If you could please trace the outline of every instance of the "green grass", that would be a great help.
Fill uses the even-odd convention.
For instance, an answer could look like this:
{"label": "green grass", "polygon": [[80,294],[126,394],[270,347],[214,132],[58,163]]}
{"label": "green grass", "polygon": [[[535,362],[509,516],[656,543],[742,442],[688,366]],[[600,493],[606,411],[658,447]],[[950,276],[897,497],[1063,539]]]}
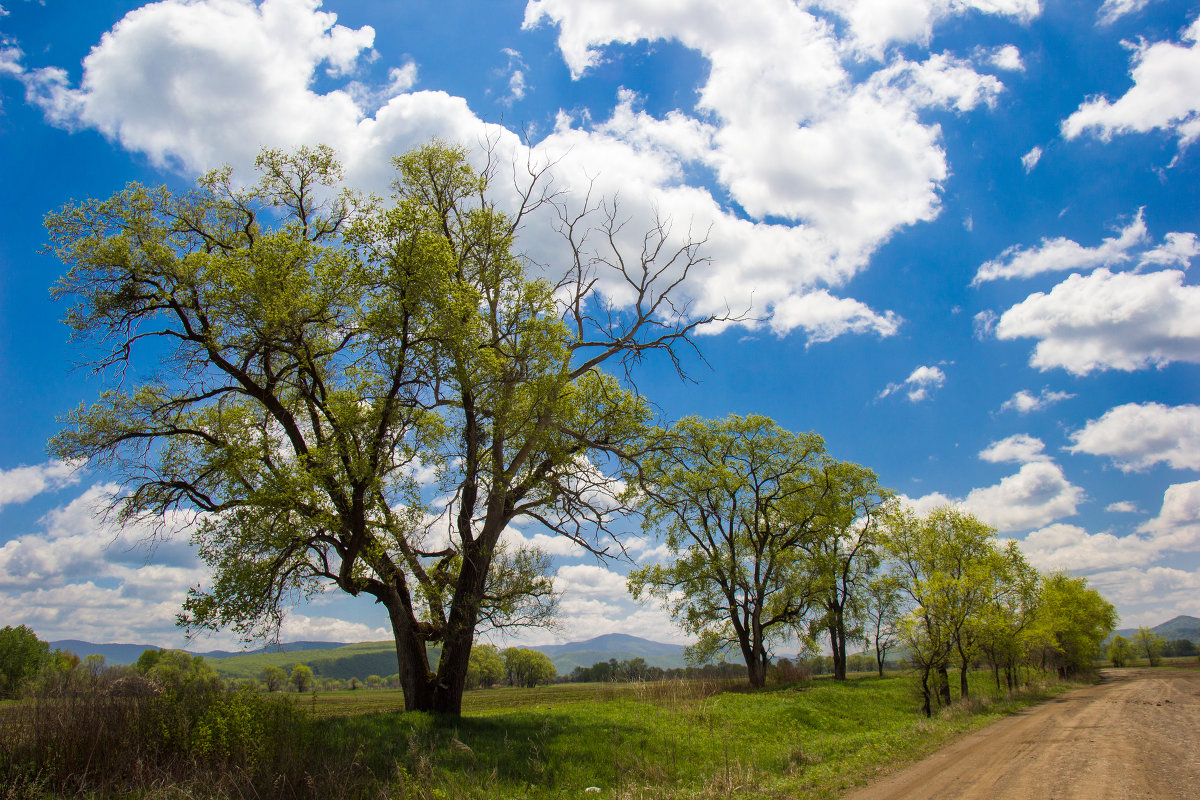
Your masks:
{"label": "green grass", "polygon": [[[347,692],[318,696],[311,704],[335,739],[362,746],[365,763],[378,775],[390,773],[404,796],[433,800],[456,798],[551,798],[583,793],[587,787],[599,787],[606,797],[837,797],[847,789],[900,763],[924,756],[958,733],[987,724],[1031,701],[1032,697],[1002,702],[979,701],[928,720],[920,716],[911,680],[903,677],[862,677],[842,683],[821,679],[803,688],[712,693],[717,688],[704,684],[570,685],[531,690],[489,690],[467,693],[461,719],[387,712],[403,702],[396,691]],[[973,677],[977,695],[991,677],[982,673]],[[1060,689],[1049,689],[1038,696],[1049,696]]]}

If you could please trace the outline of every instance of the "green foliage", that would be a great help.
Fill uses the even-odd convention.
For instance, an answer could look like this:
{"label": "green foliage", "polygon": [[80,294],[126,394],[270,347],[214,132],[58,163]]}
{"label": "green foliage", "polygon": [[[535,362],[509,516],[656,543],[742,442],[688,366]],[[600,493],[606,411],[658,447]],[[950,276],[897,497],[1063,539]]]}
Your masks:
{"label": "green foliage", "polygon": [[1086,577],[1073,578],[1063,573],[1054,573],[1044,580],[1040,601],[1040,607],[1035,632],[1044,644],[1041,652],[1043,663],[1056,668],[1062,676],[1090,672],[1094,663],[1100,656],[1101,645],[1115,627],[1117,617],[1115,608],[1095,590],[1088,588]]}
{"label": "green foliage", "polygon": [[262,680],[269,692],[279,691],[288,680],[288,674],[282,669],[272,665],[267,665],[262,672]]}
{"label": "green foliage", "polygon": [[1124,637],[1120,635],[1115,635],[1109,643],[1107,649],[1108,658],[1113,667],[1125,667],[1134,656],[1134,652],[1130,642]]}
{"label": "green foliage", "polygon": [[553,682],[557,676],[557,671],[549,657],[544,653],[526,648],[509,647],[502,651],[505,678],[510,685],[531,688],[540,684]]}
{"label": "green foliage", "polygon": [[26,682],[34,678],[38,673],[50,660],[50,651],[47,643],[38,639],[33,630],[24,625],[14,627],[6,626],[0,630],[0,698],[15,696]]}
{"label": "green foliage", "polygon": [[313,681],[313,670],[306,665],[297,663],[293,667],[288,677],[290,682],[296,687],[296,691],[302,693],[308,690]]}
{"label": "green foliage", "polygon": [[[544,553],[502,546],[500,535],[512,520],[526,515],[596,551],[616,511],[612,480],[597,465],[631,458],[651,414],[645,401],[598,368],[670,350],[709,318],[685,320],[665,294],[700,260],[695,241],[673,246],[664,227],[648,233],[640,259],[590,251],[588,241],[614,243],[621,223],[612,209],[593,206],[560,216],[574,258],[556,283],[530,276],[515,247],[515,233],[527,213],[551,198],[539,192],[536,169],[511,217],[499,212],[488,195],[495,168],[475,171],[465,150],[435,141],[396,159],[395,193],[388,205],[338,190],[342,170],[327,147],[261,152],[256,184],[239,187],[228,168],[209,173],[187,194],[132,185],[108,200],[72,204],[47,217],[51,251],[69,268],[53,295],[72,304],[65,315],[93,367],[125,376],[90,406],[76,409],[49,448],[59,458],[103,464],[127,489],[114,503],[118,521],[160,521],[176,509],[203,511],[194,538],[214,576],[210,586],[191,589],[179,621],[190,628],[232,628],[252,639],[276,629],[287,604],[331,584],[352,595],[368,595],[389,610],[408,707],[457,712],[476,626],[540,625],[557,604]],[[436,485],[453,501],[436,523],[452,534],[434,536],[416,474],[434,467]],[[592,294],[603,267],[638,301],[628,314],[611,308]],[[435,675],[427,655],[431,642],[443,645]],[[597,214],[603,236],[585,235]]]}
{"label": "green foliage", "polygon": [[497,685],[506,678],[505,659],[496,646],[489,644],[477,644],[472,649],[468,669],[466,685],[468,689],[486,688]]}
{"label": "green foliage", "polygon": [[824,443],[817,434],[792,434],[763,416],[731,417],[723,421],[706,421],[691,416],[675,424],[665,436],[665,444],[642,462],[639,502],[648,531],[661,533],[672,559],[668,565],[647,565],[629,573],[629,588],[635,598],[651,596],[662,600],[679,626],[699,639],[690,652],[699,664],[731,648],[743,655],[752,686],[763,686],[771,643],[789,635],[813,602],[814,590],[800,543],[808,536],[820,512],[823,487]]}
{"label": "green foliage", "polygon": [[1166,640],[1160,635],[1143,626],[1138,629],[1134,637],[1133,642],[1138,652],[1146,658],[1151,667],[1160,666],[1162,656],[1166,646]]}

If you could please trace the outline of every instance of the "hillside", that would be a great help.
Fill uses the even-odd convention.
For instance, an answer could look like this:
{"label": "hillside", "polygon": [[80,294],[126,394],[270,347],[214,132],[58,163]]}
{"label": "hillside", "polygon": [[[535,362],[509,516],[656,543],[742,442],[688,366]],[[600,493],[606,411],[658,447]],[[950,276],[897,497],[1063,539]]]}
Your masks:
{"label": "hillside", "polygon": [[[154,645],[143,644],[105,643],[100,644],[79,640],[70,639],[49,642],[51,649],[69,650],[82,658],[92,655],[102,655],[108,665],[122,665],[135,663],[145,649],[155,649]],[[193,655],[199,655],[207,659],[220,659],[237,656],[298,651],[308,651],[344,647],[345,643],[334,642],[301,641],[268,645],[253,651],[244,652],[220,650],[206,651],[186,651]]]}
{"label": "hillside", "polygon": [[[1153,627],[1151,631],[1158,634],[1168,641],[1181,639],[1185,639],[1200,645],[1200,618],[1187,615],[1181,615],[1170,620]],[[1113,636],[1120,635],[1130,639],[1137,633],[1138,628],[1126,628],[1115,631]]]}

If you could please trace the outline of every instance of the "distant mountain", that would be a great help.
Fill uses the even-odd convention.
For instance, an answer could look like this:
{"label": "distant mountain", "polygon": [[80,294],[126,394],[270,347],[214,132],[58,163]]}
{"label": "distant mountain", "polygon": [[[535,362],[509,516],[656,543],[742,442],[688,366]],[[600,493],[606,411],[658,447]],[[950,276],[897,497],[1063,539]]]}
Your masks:
{"label": "distant mountain", "polygon": [[576,666],[589,667],[598,662],[611,660],[624,661],[640,657],[649,665],[666,669],[686,666],[683,645],[656,642],[626,634],[614,633],[600,636],[589,640],[558,645],[542,645],[530,647],[550,656],[560,674],[569,674]]}
{"label": "distant mountain", "polygon": [[[372,674],[387,676],[397,671],[394,643],[390,641],[351,643],[300,641],[271,645],[251,651],[235,652],[220,650],[202,652],[186,651],[205,657],[219,674],[228,678],[257,678],[267,665],[288,669],[296,663],[306,663],[318,676],[341,679],[355,677],[363,679]],[[612,633],[588,640],[557,645],[542,645],[530,647],[549,655],[560,674],[569,674],[576,666],[589,667],[598,662],[614,659],[621,661],[643,658],[647,664],[665,669],[685,666],[682,645],[661,643],[626,634]],[[77,640],[63,640],[50,643],[51,647],[70,650],[82,658],[93,654],[103,655],[108,665],[131,664],[151,645],[123,644],[98,644]],[[430,648],[431,661],[436,662],[440,649]]]}
{"label": "distant mountain", "polygon": [[[1168,621],[1151,628],[1151,631],[1160,635],[1168,641],[1180,639],[1185,639],[1200,645],[1200,618],[1187,615],[1181,615]],[[1130,638],[1137,633],[1138,628],[1127,628],[1114,631],[1114,636],[1119,635]]]}
{"label": "distant mountain", "polygon": [[[68,650],[83,658],[92,655],[100,655],[104,657],[107,664],[114,665],[134,664],[145,649],[163,649],[153,645],[113,643],[98,644],[79,640],[60,640],[49,642],[50,648]],[[333,642],[303,641],[268,645],[253,651],[227,651],[223,650],[203,651],[184,651],[194,655],[200,655],[208,659],[218,659],[251,654],[276,653],[290,652],[297,650],[308,651],[343,647],[347,643]]]}

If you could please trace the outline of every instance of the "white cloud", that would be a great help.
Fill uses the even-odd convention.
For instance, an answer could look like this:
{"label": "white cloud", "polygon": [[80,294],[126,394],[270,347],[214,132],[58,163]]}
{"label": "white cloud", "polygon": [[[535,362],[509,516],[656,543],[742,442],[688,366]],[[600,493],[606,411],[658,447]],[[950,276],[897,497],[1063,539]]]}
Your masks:
{"label": "white cloud", "polygon": [[1014,246],[1006,249],[997,259],[985,262],[979,269],[971,285],[991,280],[1030,277],[1047,272],[1110,266],[1127,262],[1132,258],[1130,251],[1147,240],[1147,232],[1142,210],[1140,208],[1134,219],[1114,237],[1107,238],[1097,247],[1088,248],[1066,238],[1044,239],[1038,247],[1029,249]]}
{"label": "white cloud", "polygon": [[982,341],[992,336],[999,318],[993,310],[988,309],[974,314],[973,321],[973,333],[975,338]]}
{"label": "white cloud", "polygon": [[913,371],[907,379],[901,384],[891,383],[880,392],[879,397],[881,399],[907,388],[907,397],[912,402],[919,402],[928,398],[931,392],[943,386],[947,377],[940,367],[934,366],[920,366]]}
{"label": "white cloud", "polygon": [[1184,272],[1173,270],[1144,273],[1113,273],[1101,267],[1085,277],[1074,273],[1048,293],[1035,293],[1003,314],[994,330],[998,339],[1038,338],[1029,364],[1043,370],[1060,367],[1079,375],[1106,369],[1129,371],[1181,361],[1191,363],[1200,362],[1200,288],[1183,284]]}
{"label": "white cloud", "polygon": [[1013,45],[1004,45],[994,50],[989,58],[989,62],[994,66],[1000,69],[1019,72],[1024,70],[1024,66],[1019,49]]}
{"label": "white cloud", "polygon": [[806,332],[808,341],[814,343],[826,342],[846,333],[874,333],[882,337],[893,335],[899,327],[902,320],[890,310],[881,314],[858,301],[850,298],[836,298],[824,289],[800,295],[790,295],[775,303],[772,308],[770,326],[777,334],[782,335],[794,329],[800,329]]}
{"label": "white cloud", "polygon": [[1140,11],[1148,4],[1149,0],[1106,0],[1097,12],[1099,25],[1110,25],[1122,17]]}
{"label": "white cloud", "polygon": [[332,617],[313,617],[292,612],[286,615],[280,627],[280,641],[311,641],[354,642],[392,640],[393,634],[390,629],[383,627],[372,627],[365,624]]}
{"label": "white cloud", "polygon": [[1123,471],[1143,470],[1161,462],[1177,469],[1200,469],[1200,405],[1170,406],[1151,402],[1125,404],[1111,409],[1097,420],[1091,420],[1080,430],[1072,434],[1071,452],[1107,456]]}
{"label": "white cloud", "polygon": [[1016,474],[1005,477],[997,485],[971,490],[961,504],[963,508],[1001,531],[1023,530],[1046,525],[1055,520],[1074,515],[1078,504],[1084,499],[1084,491],[1067,480],[1059,466],[1048,461],[1025,463]]}
{"label": "white cloud", "polygon": [[611,601],[627,599],[629,595],[626,584],[626,578],[618,573],[597,565],[566,565],[558,568],[556,572],[556,586],[565,592],[576,597],[606,599]]}
{"label": "white cloud", "polygon": [[1139,266],[1174,266],[1186,269],[1194,257],[1200,254],[1200,239],[1194,233],[1186,232],[1171,232],[1165,236],[1162,244],[1143,253],[1139,262]]}
{"label": "white cloud", "polygon": [[1043,152],[1039,146],[1035,146],[1029,151],[1021,157],[1021,161],[1026,173],[1031,172],[1041,159]]}
{"label": "white cloud", "polygon": [[1154,561],[1159,554],[1158,546],[1136,535],[1119,537],[1106,532],[1091,534],[1081,527],[1059,523],[1028,533],[1020,543],[1021,549],[1034,566],[1044,571],[1063,570],[1086,572],[1122,567],[1146,565]]}
{"label": "white cloud", "polygon": [[1122,610],[1121,625],[1133,627],[1140,625],[1153,626],[1182,614],[1195,615],[1195,599],[1200,589],[1200,571],[1179,569],[1160,566],[1153,566],[1143,569],[1133,567],[1102,572],[1089,576],[1089,586],[1098,590],[1104,597]]}
{"label": "white cloud", "polygon": [[1139,527],[1140,531],[1152,534],[1153,540],[1163,548],[1169,550],[1194,552],[1200,549],[1200,480],[1186,483],[1169,486],[1164,493],[1163,503],[1158,516],[1145,522]]}
{"label": "white cloud", "polygon": [[1005,439],[994,442],[987,448],[980,452],[979,456],[982,460],[994,463],[1013,462],[1023,464],[1050,460],[1044,452],[1044,444],[1040,439],[1024,434],[1016,434]]}
{"label": "white cloud", "polygon": [[78,482],[80,465],[54,460],[35,466],[22,466],[7,470],[0,470],[0,508],[6,505],[25,502],[43,492],[57,490]]}
{"label": "white cloud", "polygon": [[[902,497],[902,502],[919,513],[926,513],[933,508],[944,505],[954,505],[976,516],[982,521],[1002,532],[1025,530],[1045,526],[1061,518],[1075,514],[1077,506],[1084,498],[1083,490],[1067,481],[1060,467],[1048,460],[1032,460],[1023,464],[1017,473],[1004,478],[996,485],[971,490],[965,498],[955,499],[938,492],[916,498]],[[1004,455],[1006,460],[1036,456],[1033,445],[1016,446],[1010,439],[994,444],[997,456]],[[990,448],[983,453],[992,454]]]}
{"label": "white cloud", "polygon": [[865,54],[880,58],[889,44],[928,43],[936,24],[955,15],[977,12],[1011,17],[1020,22],[1027,22],[1041,14],[1041,0],[907,0],[903,2],[888,0],[817,0],[816,4],[841,16],[850,26],[856,47]]}
{"label": "white cloud", "polygon": [[1119,513],[1140,513],[1138,506],[1133,501],[1116,501],[1105,507],[1105,511]]}
{"label": "white cloud", "polygon": [[1037,396],[1023,389],[1017,392],[1001,406],[1001,411],[1014,410],[1021,414],[1026,414],[1042,409],[1059,402],[1075,397],[1076,395],[1061,391],[1053,391],[1046,386]]}
{"label": "white cloud", "polygon": [[1149,44],[1143,42],[1130,45],[1134,51],[1131,75],[1135,85],[1115,102],[1103,97],[1089,99],[1062,123],[1062,132],[1067,139],[1074,139],[1090,131],[1105,141],[1115,134],[1141,133],[1160,128],[1178,137],[1181,147],[1188,146],[1200,133],[1200,19],[1196,19],[1183,33],[1182,41],[1191,43],[1186,46],[1169,42]]}

